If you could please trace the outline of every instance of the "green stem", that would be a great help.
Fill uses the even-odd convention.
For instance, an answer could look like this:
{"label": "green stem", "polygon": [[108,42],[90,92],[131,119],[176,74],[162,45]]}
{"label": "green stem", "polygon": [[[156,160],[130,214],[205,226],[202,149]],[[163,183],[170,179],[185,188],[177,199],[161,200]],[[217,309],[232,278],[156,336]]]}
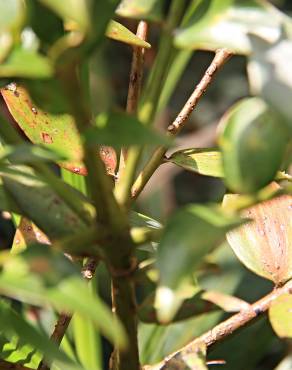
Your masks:
{"label": "green stem", "polygon": [[138,117],[144,124],[148,125],[152,124],[155,116],[160,94],[168,71],[169,62],[173,49],[173,31],[180,21],[185,7],[185,0],[173,0],[171,3],[169,12],[162,35],[160,40],[158,52],[153,69],[147,84],[143,95],[141,107],[138,112]]}
{"label": "green stem", "polygon": [[[105,226],[106,229],[110,231],[111,239],[107,244],[101,245],[102,252],[106,261],[112,277],[112,292],[113,310],[125,327],[128,337],[130,345],[126,351],[122,352],[118,349],[114,350],[113,363],[118,364],[120,370],[140,370],[138,351],[135,289],[132,274],[136,267],[137,263],[134,257],[134,245],[129,232],[128,219],[124,211],[117,202],[112,191],[112,182],[99,155],[96,147],[91,147],[85,143],[83,144],[84,156],[84,161],[88,171],[87,179],[88,191],[91,196],[97,212],[97,222]],[[82,92],[82,87],[78,78],[78,63],[69,65],[61,71],[62,80],[71,104],[71,109],[76,122],[77,128],[81,136],[91,125],[91,117],[87,103]]]}

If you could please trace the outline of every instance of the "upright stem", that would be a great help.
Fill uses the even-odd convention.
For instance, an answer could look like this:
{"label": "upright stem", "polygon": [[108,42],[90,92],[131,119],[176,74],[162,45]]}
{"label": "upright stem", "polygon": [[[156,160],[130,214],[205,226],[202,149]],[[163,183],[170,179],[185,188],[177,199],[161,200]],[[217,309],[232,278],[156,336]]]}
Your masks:
{"label": "upright stem", "polygon": [[170,59],[173,49],[173,31],[179,23],[183,14],[185,6],[185,0],[172,0],[167,18],[159,44],[158,54],[156,58],[154,66],[144,93],[142,99],[142,103],[138,113],[138,117],[145,125],[150,125],[153,121],[159,101],[159,97],[167,74]]}
{"label": "upright stem", "polygon": [[[176,118],[171,125],[168,126],[168,135],[172,137],[176,136],[181,130],[192,112],[197,105],[204,92],[212,81],[218,70],[222,67],[232,54],[226,49],[219,49],[216,53],[214,58],[209,66],[200,82],[195,88],[193,92]],[[135,199],[141,192],[152,175],[162,162],[162,161],[167,149],[163,147],[159,147],[154,153],[150,160],[146,165],[139,175],[132,188],[132,197]]]}
{"label": "upright stem", "polygon": [[[135,147],[131,147],[128,152],[124,147],[121,151],[119,170],[119,177],[116,186],[115,193],[118,200],[121,204],[125,204],[127,200],[130,196],[131,188],[134,178],[136,172],[136,168],[139,161],[141,152],[139,148]],[[145,50],[144,48],[134,47],[133,54],[130,76],[126,111],[131,114],[136,114],[140,93],[143,74],[144,56]],[[144,21],[140,21],[138,25],[136,35],[143,40],[147,40],[148,24]]]}
{"label": "upright stem", "polygon": [[[98,148],[86,145],[86,142],[83,147],[84,153],[84,161],[88,171],[87,179],[88,191],[91,196],[97,212],[97,222],[110,231],[111,237],[107,245],[101,245],[102,252],[112,277],[112,281],[113,311],[124,325],[127,333],[130,345],[126,351],[121,352],[119,348],[115,349],[113,364],[118,364],[120,370],[140,370],[138,353],[137,332],[137,323],[135,309],[136,305],[134,283],[132,276],[133,271],[135,271],[137,263],[134,257],[134,245],[129,230],[128,220],[124,211],[119,205],[113,194],[111,180],[107,174],[103,163],[98,153]],[[72,112],[75,118],[78,130],[82,135],[91,125],[91,116],[86,102],[82,93],[82,88],[78,76],[78,65],[71,64],[62,71],[62,75],[63,81],[67,94],[70,99]]]}

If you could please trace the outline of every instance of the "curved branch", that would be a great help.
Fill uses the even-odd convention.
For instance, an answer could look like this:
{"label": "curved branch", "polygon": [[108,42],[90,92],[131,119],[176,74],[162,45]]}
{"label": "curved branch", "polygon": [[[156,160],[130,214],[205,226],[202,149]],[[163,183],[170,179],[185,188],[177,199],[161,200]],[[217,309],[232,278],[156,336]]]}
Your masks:
{"label": "curved branch", "polygon": [[[193,92],[178,115],[171,125],[168,126],[168,135],[172,137],[176,136],[184,126],[186,121],[198,103],[203,94],[214,78],[217,72],[227,61],[231,57],[232,53],[228,50],[224,48],[217,51],[214,58],[209,66],[200,82],[195,88]],[[165,147],[159,147],[154,153],[151,159],[146,165],[139,175],[132,188],[132,198],[137,198],[152,175],[162,162],[162,160],[167,150]]]}
{"label": "curved branch", "polygon": [[248,307],[247,309],[243,310],[229,318],[195,339],[184,347],[168,356],[161,362],[152,366],[145,366],[142,370],[173,370],[172,363],[176,359],[176,363],[182,359],[184,354],[195,352],[199,344],[205,344],[206,347],[209,348],[218,342],[233,334],[234,332],[243,327],[265,313],[270,307],[273,302],[280,296],[284,294],[292,294],[292,280],[289,280],[284,286],[276,288],[270,293]]}

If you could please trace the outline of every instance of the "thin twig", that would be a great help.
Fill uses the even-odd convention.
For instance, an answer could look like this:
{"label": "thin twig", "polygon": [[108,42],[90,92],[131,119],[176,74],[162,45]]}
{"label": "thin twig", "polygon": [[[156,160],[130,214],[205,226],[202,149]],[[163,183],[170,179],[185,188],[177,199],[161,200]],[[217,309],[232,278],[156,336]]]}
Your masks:
{"label": "thin twig", "polygon": [[146,366],[143,370],[172,370],[173,368],[171,362],[174,360],[178,361],[182,358],[184,354],[193,352],[197,349],[199,344],[205,344],[207,348],[209,348],[218,342],[233,334],[236,331],[265,313],[270,307],[273,302],[280,296],[284,294],[292,294],[292,279],[283,286],[275,289],[270,293],[251,305],[247,309],[243,310],[224,321],[191,342],[179,350],[168,356],[160,363],[152,366]]}
{"label": "thin twig", "polygon": [[[145,48],[138,47],[134,47],[130,75],[126,111],[131,114],[136,114],[137,110],[141,87],[143,72]],[[125,203],[125,199],[129,197],[132,183],[134,179],[137,162],[139,161],[140,155],[137,155],[137,148],[131,148],[129,151],[129,163],[125,169],[126,161],[128,154],[126,149],[122,147],[119,165],[119,174],[116,192],[117,197],[121,203]],[[148,30],[148,24],[144,21],[140,21],[138,25],[136,35],[146,42]]]}
{"label": "thin twig", "polygon": [[[72,315],[65,312],[61,312],[63,313],[60,313],[59,317],[55,325],[54,330],[51,336],[51,340],[53,340],[56,344],[60,345],[62,340],[71,321],[72,317]],[[82,276],[88,281],[89,281],[93,278],[98,262],[98,260],[93,258],[88,258],[88,259],[81,271]],[[41,361],[38,367],[38,370],[49,370],[51,365],[47,365],[44,361]]]}
{"label": "thin twig", "polygon": [[[168,126],[168,135],[172,137],[176,136],[184,126],[186,121],[198,103],[203,94],[214,78],[217,72],[226,62],[230,58],[232,54],[228,49],[219,49],[216,53],[214,58],[205,73],[203,77],[197,86],[172,124]],[[132,198],[136,199],[154,172],[162,162],[163,157],[168,149],[160,146],[154,153],[151,159],[146,165],[139,175],[132,188]]]}

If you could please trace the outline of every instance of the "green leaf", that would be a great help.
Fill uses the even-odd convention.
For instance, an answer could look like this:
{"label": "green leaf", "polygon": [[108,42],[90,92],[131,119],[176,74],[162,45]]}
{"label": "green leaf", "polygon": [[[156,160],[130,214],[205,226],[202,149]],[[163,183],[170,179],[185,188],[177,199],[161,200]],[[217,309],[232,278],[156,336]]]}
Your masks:
{"label": "green leaf", "polygon": [[1,0],[0,3],[0,33],[4,31],[15,31],[20,29],[23,22],[25,18],[25,5],[22,0],[8,0],[10,1]]}
{"label": "green leaf", "polygon": [[198,148],[194,149],[186,149],[175,152],[166,160],[171,162],[183,168],[203,175],[217,177],[223,177],[224,175],[222,165],[222,158],[221,154],[218,150],[211,148],[205,148],[203,149]]}
{"label": "green leaf", "polygon": [[3,266],[3,271],[0,275],[0,290],[2,294],[26,302],[40,306],[45,306],[49,303],[60,312],[75,312],[91,320],[102,333],[106,337],[113,343],[122,348],[125,348],[127,343],[125,332],[121,324],[113,316],[109,308],[101,301],[97,295],[93,295],[77,268],[70,260],[61,253],[53,250],[46,245],[31,245],[28,249],[21,253],[16,255],[2,255],[0,262]]}
{"label": "green leaf", "polygon": [[0,162],[5,163],[5,160],[9,160],[11,162],[15,164],[27,164],[39,162],[51,162],[64,160],[66,159],[65,155],[60,152],[54,151],[47,147],[39,145],[33,145],[25,143],[17,146],[8,146],[6,145],[4,149],[0,155]]}
{"label": "green leaf", "polygon": [[292,56],[292,40],[285,38],[284,34],[279,41],[276,43],[271,44],[260,38],[254,36],[251,38],[252,42],[252,53],[249,58],[248,63],[248,72],[249,82],[253,93],[261,96],[276,110],[285,118],[285,122],[290,126],[291,133],[292,129],[291,123],[292,121],[292,108],[290,102],[292,98],[292,74],[289,62]]}
{"label": "green leaf", "polygon": [[5,343],[2,347],[1,353],[0,354],[1,358],[9,362],[16,363],[20,363],[28,367],[33,368],[37,368],[42,358],[42,353],[38,352],[30,345],[21,343],[21,339],[17,336],[13,336],[9,341],[5,337],[1,337],[0,341]]}
{"label": "green leaf", "polygon": [[[50,186],[41,179],[37,177],[35,173],[28,167],[24,166],[13,166],[9,167],[1,167],[0,172],[5,190],[12,198],[22,213],[30,219],[53,240],[57,239],[83,231],[87,230],[86,224],[75,213],[60,197]],[[68,185],[64,184],[68,192],[70,192],[76,201],[80,203],[81,208],[84,208],[84,215],[90,218],[86,203],[82,204],[82,197],[78,200],[78,192]]]}
{"label": "green leaf", "polygon": [[[292,277],[292,236],[291,209],[292,196],[288,195],[283,195],[258,204],[247,209],[242,212],[242,216],[252,219],[253,221],[227,233],[227,240],[240,261],[248,268],[257,274],[272,281],[276,284],[280,284],[288,280]],[[237,195],[230,194],[224,196],[223,207],[229,208],[229,203],[236,199],[241,197]]]}
{"label": "green leaf", "polygon": [[55,361],[64,367],[62,369],[70,370],[68,369],[81,370],[82,367],[73,363],[64,353],[60,351],[56,344],[47,337],[42,333],[37,330],[27,322],[19,315],[12,309],[11,309],[7,303],[2,300],[0,303],[0,315],[1,331],[9,336],[15,334],[20,338],[22,342],[32,345],[36,349],[44,354],[45,358],[49,361]]}
{"label": "green leaf", "polygon": [[53,74],[53,68],[49,60],[49,59],[35,51],[29,50],[19,47],[15,47],[9,54],[4,63],[0,64],[0,77],[13,77],[36,78],[50,78]]}
{"label": "green leaf", "polygon": [[[194,294],[191,298],[184,299],[181,306],[171,321],[172,323],[184,320],[199,315],[212,311],[218,310],[218,305],[208,303],[205,298],[201,291]],[[154,323],[161,324],[158,319],[155,307],[155,294],[150,294],[138,307],[137,313],[139,318],[142,322],[149,323]]]}
{"label": "green leaf", "polygon": [[253,193],[265,186],[273,180],[281,164],[285,151],[288,138],[287,134],[287,130],[282,118],[263,101],[259,98],[246,98],[233,105],[222,118],[220,124],[220,133],[219,142],[223,157],[223,162],[226,184],[233,192],[248,193]]}
{"label": "green leaf", "polygon": [[114,40],[119,41],[136,46],[146,48],[150,48],[151,46],[149,43],[136,36],[135,34],[130,31],[124,26],[118,22],[111,20],[107,28],[106,35],[106,36]]}
{"label": "green leaf", "polygon": [[184,350],[178,353],[174,358],[169,361],[169,364],[166,365],[171,367],[170,368],[171,370],[172,365],[175,367],[181,366],[183,370],[208,370],[208,368],[206,364],[206,345],[202,342],[203,343],[198,343],[191,351],[187,350]]}
{"label": "green leaf", "polygon": [[165,1],[163,0],[122,0],[119,5],[116,12],[119,16],[141,19],[146,19],[157,21],[161,20],[163,15],[163,9]]}
{"label": "green leaf", "polygon": [[291,294],[284,294],[273,301],[269,310],[269,319],[272,326],[276,334],[281,338],[292,338],[292,322],[291,318],[292,314],[292,298]]}
{"label": "green leaf", "polygon": [[86,32],[91,28],[90,19],[90,14],[89,1],[85,0],[69,0],[65,1],[53,0],[39,0],[39,1],[58,14],[64,21],[68,21],[68,20],[76,22],[82,31]]}
{"label": "green leaf", "polygon": [[89,129],[85,134],[85,138],[87,143],[92,145],[101,144],[118,148],[125,146],[150,144],[153,145],[170,145],[170,141],[169,139],[142,125],[135,117],[122,112],[112,112],[107,114],[103,113],[96,117],[96,127]]}
{"label": "green leaf", "polygon": [[242,220],[227,215],[221,210],[215,207],[205,206],[204,205],[190,205],[180,210],[171,217],[166,227],[160,243],[158,247],[157,264],[160,275],[160,281],[156,296],[156,302],[157,314],[160,321],[165,322],[169,321],[176,312],[179,307],[180,302],[176,298],[175,291],[179,290],[189,276],[195,271],[197,266],[202,262],[202,258],[223,239],[227,231],[241,224]]}
{"label": "green leaf", "polygon": [[1,177],[0,179],[0,208],[2,211],[6,211],[11,212],[20,213],[20,210],[17,206],[13,200],[13,199],[5,189]]}
{"label": "green leaf", "polygon": [[9,110],[15,120],[28,138],[35,144],[41,144],[48,147],[54,151],[62,153],[71,160],[59,162],[61,166],[76,173],[82,174],[86,174],[86,170],[82,162],[83,153],[80,139],[73,119],[69,114],[55,115],[43,111],[32,102],[26,90],[22,87],[10,83],[7,87],[1,90],[2,95]]}
{"label": "green leaf", "polygon": [[48,8],[39,1],[33,0],[26,0],[28,11],[28,19],[29,25],[35,33],[40,40],[47,46],[51,45],[64,35],[64,29],[62,20],[50,9]]}
{"label": "green leaf", "polygon": [[264,38],[268,41],[273,42],[277,40],[280,34],[280,30],[284,17],[281,13],[273,8],[270,3],[265,1],[253,0],[214,0],[206,2],[205,0],[199,0],[194,7],[193,13],[184,28],[177,31],[175,38],[175,43],[177,47],[191,49],[200,49],[215,50],[219,48],[226,47],[236,53],[243,54],[249,54],[251,51],[251,45],[249,33],[255,34]]}

